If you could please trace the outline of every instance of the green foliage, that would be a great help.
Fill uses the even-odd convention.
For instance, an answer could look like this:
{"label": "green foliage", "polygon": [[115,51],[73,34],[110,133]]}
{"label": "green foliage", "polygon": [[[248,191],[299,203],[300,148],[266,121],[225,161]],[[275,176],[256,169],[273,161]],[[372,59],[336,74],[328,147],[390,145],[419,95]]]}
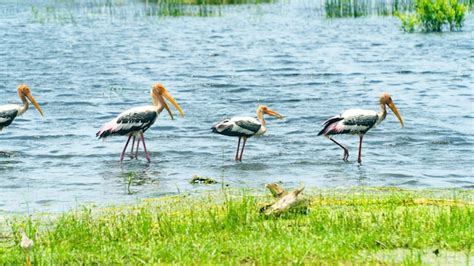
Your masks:
{"label": "green foliage", "polygon": [[465,17],[465,13],[467,9],[466,5],[458,2],[458,0],[416,0],[416,13],[412,14],[403,14],[399,13],[398,16],[402,24],[401,25],[402,29],[408,32],[414,32],[416,28],[420,28],[421,31],[426,32],[441,32],[444,28],[448,28],[451,31],[459,30],[462,28]]}
{"label": "green foliage", "polygon": [[398,14],[398,16],[402,24],[401,25],[402,29],[407,32],[411,32],[410,33],[415,31],[415,26],[418,22],[418,19],[416,15],[412,14]]}
{"label": "green foliage", "polygon": [[[382,16],[388,16],[393,15],[398,16],[403,13],[411,12],[415,12],[418,2],[417,0],[386,0],[382,1],[364,0],[324,0],[324,6],[325,16],[329,18],[355,17],[359,17],[375,15]],[[461,25],[464,18],[464,11],[466,11],[466,7],[472,8],[474,4],[474,0],[441,0],[446,4],[442,4],[448,13],[447,20],[451,21],[450,28],[452,24],[454,29],[456,29],[457,25]],[[403,14],[400,18],[409,28],[413,23],[413,17],[407,17],[407,14]],[[459,24],[455,24],[457,20]]]}
{"label": "green foliage", "polygon": [[[452,191],[438,192],[386,190],[343,190],[339,191],[318,191],[307,196],[311,201],[309,214],[289,214],[281,218],[263,216],[258,211],[262,204],[270,199],[245,193],[238,195],[232,193],[194,197],[168,197],[132,206],[103,209],[85,208],[51,217],[4,217],[0,222],[0,265],[24,265],[25,254],[19,246],[21,238],[17,230],[22,226],[35,243],[30,253],[33,265],[73,265],[108,264],[153,265],[162,263],[169,264],[332,264],[388,264],[467,265],[472,258],[474,243],[474,193],[467,191]],[[439,250],[439,256],[433,254],[432,250]]]}

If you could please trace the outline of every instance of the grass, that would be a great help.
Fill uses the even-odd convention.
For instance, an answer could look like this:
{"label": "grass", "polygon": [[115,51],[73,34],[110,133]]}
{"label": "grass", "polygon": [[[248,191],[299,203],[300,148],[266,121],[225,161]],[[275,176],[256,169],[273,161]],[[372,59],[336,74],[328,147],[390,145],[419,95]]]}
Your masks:
{"label": "grass", "polygon": [[454,263],[467,264],[473,259],[474,229],[474,190],[438,191],[409,191],[393,189],[359,189],[306,192],[311,201],[309,215],[291,214],[281,217],[265,217],[258,213],[261,202],[269,201],[268,197],[248,192],[236,193],[221,191],[195,197],[180,196],[146,201],[136,205],[98,209],[85,207],[56,216],[10,217],[0,223],[0,264],[20,264],[25,262],[25,255],[19,246],[18,227],[24,227],[28,235],[34,239],[35,245],[31,253],[32,264],[141,264],[178,263],[191,264],[202,263],[211,264],[230,263],[287,264],[319,263],[326,264],[379,263],[417,265],[424,263]]}

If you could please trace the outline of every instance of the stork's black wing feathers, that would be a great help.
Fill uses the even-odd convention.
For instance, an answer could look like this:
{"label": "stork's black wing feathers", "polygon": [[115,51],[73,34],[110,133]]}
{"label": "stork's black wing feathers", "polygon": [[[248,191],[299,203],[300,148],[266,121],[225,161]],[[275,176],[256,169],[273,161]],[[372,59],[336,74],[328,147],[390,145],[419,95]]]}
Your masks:
{"label": "stork's black wing feathers", "polygon": [[150,128],[153,124],[158,116],[157,112],[139,112],[135,113],[126,114],[121,116],[117,119],[117,124],[122,124],[125,126],[120,127],[115,134],[122,135],[127,135],[132,132],[140,131],[144,132]]}
{"label": "stork's black wing feathers", "polygon": [[363,126],[372,127],[377,121],[377,116],[369,116],[359,115],[361,116],[357,116],[345,118],[343,123],[346,125],[353,126]]}
{"label": "stork's black wing feathers", "polygon": [[127,123],[125,124],[132,123],[145,123],[154,122],[157,117],[157,112],[140,112],[138,113],[134,113],[126,114],[121,116],[117,119],[117,123],[121,124],[122,123]]}
{"label": "stork's black wing feathers", "polygon": [[18,113],[18,110],[14,109],[10,110],[8,110],[0,112],[0,130],[5,127],[9,126],[13,121],[16,117]]}
{"label": "stork's black wing feathers", "polygon": [[257,124],[252,122],[253,121],[243,120],[239,120],[241,121],[236,121],[235,124],[244,129],[251,131],[255,133],[259,131],[261,127],[261,124]]}

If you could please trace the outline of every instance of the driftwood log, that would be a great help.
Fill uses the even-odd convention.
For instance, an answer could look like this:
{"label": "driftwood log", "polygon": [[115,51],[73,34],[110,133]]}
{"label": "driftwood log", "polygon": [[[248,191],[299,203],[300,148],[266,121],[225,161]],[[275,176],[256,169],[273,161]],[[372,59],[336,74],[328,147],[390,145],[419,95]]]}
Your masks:
{"label": "driftwood log", "polygon": [[302,191],[304,190],[304,186],[300,186],[291,192],[286,191],[283,187],[275,183],[266,184],[266,188],[268,188],[276,200],[275,202],[264,205],[260,210],[260,212],[268,216],[273,215],[277,216],[285,212],[292,212],[307,213],[308,209],[309,201],[299,196]]}

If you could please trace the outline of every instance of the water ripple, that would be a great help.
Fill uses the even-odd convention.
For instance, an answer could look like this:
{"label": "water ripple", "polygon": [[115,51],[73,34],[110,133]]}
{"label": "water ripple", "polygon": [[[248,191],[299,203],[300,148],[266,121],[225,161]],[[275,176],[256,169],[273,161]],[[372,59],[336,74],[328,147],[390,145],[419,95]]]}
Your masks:
{"label": "water ripple", "polygon": [[[193,175],[208,176],[234,187],[262,188],[265,183],[279,181],[290,186],[304,185],[322,187],[378,186],[474,188],[474,158],[472,70],[474,20],[466,19],[464,30],[452,35],[403,34],[393,19],[386,17],[332,20],[310,15],[307,7],[299,8],[302,0],[261,7],[266,12],[256,14],[241,6],[227,10],[223,18],[173,17],[160,19],[150,16],[129,17],[125,14],[143,14],[142,2],[122,1],[127,12],[122,16],[92,18],[80,11],[74,11],[76,24],[53,22],[35,23],[29,1],[2,1],[0,10],[9,10],[0,19],[0,71],[1,103],[19,103],[15,87],[22,82],[28,83],[47,116],[42,120],[33,108],[0,134],[0,213],[53,210],[61,210],[87,202],[104,203],[134,202],[137,198],[155,197],[205,189],[188,183]],[[122,165],[117,160],[127,138],[121,137],[111,138],[104,142],[95,139],[95,133],[100,126],[127,108],[150,104],[149,89],[157,81],[163,83],[184,109],[186,116],[172,121],[164,112],[145,135],[152,162],[146,162],[141,152],[138,160],[127,158]],[[365,136],[362,153],[363,165],[356,163],[358,140],[357,136],[338,136],[334,138],[350,148],[349,162],[342,162],[342,150],[326,138],[316,136],[323,121],[350,108],[378,109],[378,96],[385,91],[390,92],[407,126],[402,129],[390,110],[385,121]],[[255,115],[255,108],[262,103],[285,115],[285,120],[267,119],[268,133],[260,138],[249,138],[242,163],[233,161],[238,139],[211,134],[210,128],[215,122],[232,115]],[[38,6],[52,5],[52,0],[35,1]],[[133,179],[130,186],[134,194],[128,195],[128,179]]]}

